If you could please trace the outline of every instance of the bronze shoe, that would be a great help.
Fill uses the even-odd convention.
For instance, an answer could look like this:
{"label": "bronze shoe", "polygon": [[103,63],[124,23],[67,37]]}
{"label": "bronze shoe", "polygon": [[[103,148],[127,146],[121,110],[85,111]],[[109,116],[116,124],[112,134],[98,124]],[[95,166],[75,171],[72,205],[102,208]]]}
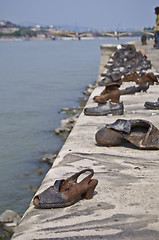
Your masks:
{"label": "bronze shoe", "polygon": [[151,122],[144,120],[138,119],[136,120],[130,120],[130,124],[131,126],[129,131],[122,134],[123,137],[134,145],[141,149],[159,149],[159,131]]}
{"label": "bronze shoe", "polygon": [[108,126],[104,127],[97,131],[97,133],[95,135],[95,139],[98,145],[101,146],[108,146],[106,147],[121,145],[123,140],[122,136],[120,131],[117,131],[113,129],[109,128],[106,127]]}
{"label": "bronze shoe", "polygon": [[152,102],[146,101],[144,105],[146,109],[148,109],[159,110],[159,97],[158,100],[156,102]]}
{"label": "bronze shoe", "polygon": [[124,74],[122,80],[120,81],[124,82],[128,82],[133,81],[131,82],[136,82],[138,78],[138,73],[135,71],[134,73],[128,74]]}
{"label": "bronze shoe", "polygon": [[[56,180],[53,186],[51,186],[41,193],[35,196],[33,200],[33,203],[36,207],[41,208],[54,208],[65,207],[69,206],[73,204],[81,198],[89,199],[93,198],[94,190],[98,183],[98,180],[94,179],[91,179],[94,174],[94,173],[93,169],[85,169],[73,175],[65,180],[64,179],[60,180]],[[89,172],[91,173],[78,183],[77,182],[78,177],[85,172]]]}
{"label": "bronze shoe", "polygon": [[101,102],[110,100],[115,103],[119,103],[120,97],[120,93],[119,89],[120,85],[121,84],[117,83],[113,82],[115,83],[110,83],[106,85],[105,89],[101,92],[100,96],[95,96],[93,99],[94,101],[99,103]]}
{"label": "bronze shoe", "polygon": [[148,82],[150,86],[151,85],[154,85],[154,82],[158,83],[158,79],[157,78],[154,74],[154,73],[151,72],[149,73],[144,74],[141,78],[136,81],[137,84],[140,85]]}
{"label": "bronze shoe", "polygon": [[87,108],[84,109],[84,114],[90,116],[102,116],[110,114],[115,115],[122,115],[124,112],[124,107],[123,102],[119,103],[107,102],[103,103],[105,102],[101,103],[98,103],[98,106],[97,107]]}
{"label": "bronze shoe", "polygon": [[126,87],[128,88],[122,89],[120,91],[120,95],[135,94],[137,92],[142,92],[140,91],[145,92],[146,92],[149,87],[149,83],[147,82],[145,83],[144,83],[136,87],[137,86]]}
{"label": "bronze shoe", "polygon": [[159,131],[151,122],[144,120],[139,119],[131,120],[118,119],[112,124],[108,124],[103,128],[98,131],[97,132],[95,136],[96,141],[98,145],[103,146],[113,146],[122,144],[124,140],[126,140],[130,142],[137,147],[141,149],[159,149]]}

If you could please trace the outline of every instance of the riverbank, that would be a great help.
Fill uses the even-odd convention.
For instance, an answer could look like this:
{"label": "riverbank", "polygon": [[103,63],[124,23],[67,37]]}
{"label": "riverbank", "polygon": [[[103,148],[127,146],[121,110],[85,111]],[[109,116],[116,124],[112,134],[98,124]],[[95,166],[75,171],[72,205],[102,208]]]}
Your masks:
{"label": "riverbank", "polygon": [[[35,209],[31,203],[29,208],[24,215],[12,239],[81,239],[85,238],[90,239],[97,239],[101,238],[106,239],[157,239],[159,235],[158,229],[159,225],[158,218],[159,214],[158,209],[158,167],[158,151],[150,150],[152,151],[127,148],[122,146],[116,147],[98,147],[95,143],[94,137],[97,130],[102,127],[107,123],[113,123],[119,116],[88,117],[82,112],[69,136],[54,162],[53,166],[47,174],[38,192],[42,191],[51,185],[57,179],[63,179],[84,168],[93,168],[95,172],[95,177],[99,182],[93,199],[81,201],[67,208],[55,209]],[[153,101],[157,99],[159,94],[157,86],[150,86],[149,92],[122,96],[121,96],[125,109],[125,113],[119,118],[130,119],[143,118],[152,122],[159,129],[157,112],[144,110],[144,102],[148,100]],[[153,50],[156,58],[152,57],[152,66],[158,58],[158,51],[152,48],[151,43],[146,46],[138,45],[137,49],[143,51],[147,51],[147,58]],[[98,86],[93,91],[86,105],[87,107],[91,107],[95,105],[92,98],[103,90],[103,87]],[[108,59],[113,50],[105,57]],[[104,49],[108,48],[105,45]]]}
{"label": "riverbank", "polygon": [[[78,40],[76,41],[83,40],[96,40],[113,39],[117,39],[114,37],[115,38],[107,36],[103,37],[80,37],[80,39],[72,37],[59,37],[61,36],[54,38],[49,37],[51,38],[41,37],[29,37],[31,38],[25,37],[0,37],[0,42],[17,41],[60,41],[62,40],[67,41]],[[134,39],[132,38],[136,39],[136,38],[140,39],[141,38],[137,36],[131,37],[125,36],[125,37],[123,36],[119,38],[122,39]]]}

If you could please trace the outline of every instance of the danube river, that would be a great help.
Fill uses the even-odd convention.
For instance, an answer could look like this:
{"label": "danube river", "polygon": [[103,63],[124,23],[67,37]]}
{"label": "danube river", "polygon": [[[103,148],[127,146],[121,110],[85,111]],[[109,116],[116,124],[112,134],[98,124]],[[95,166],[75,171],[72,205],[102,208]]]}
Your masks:
{"label": "danube river", "polygon": [[51,131],[60,125],[60,120],[67,116],[59,112],[61,108],[66,107],[79,106],[79,98],[83,96],[82,93],[87,85],[95,82],[98,74],[100,58],[100,44],[118,44],[140,39],[130,39],[122,38],[118,41],[112,38],[106,38],[102,40],[61,41],[26,41],[0,42],[0,124],[0,214],[7,209],[13,210],[20,214],[24,212],[28,206],[33,196],[32,189],[39,186],[49,168],[48,164],[40,163],[39,160],[45,153],[52,153],[52,151],[58,150],[62,147],[63,143],[60,137],[54,135]]}

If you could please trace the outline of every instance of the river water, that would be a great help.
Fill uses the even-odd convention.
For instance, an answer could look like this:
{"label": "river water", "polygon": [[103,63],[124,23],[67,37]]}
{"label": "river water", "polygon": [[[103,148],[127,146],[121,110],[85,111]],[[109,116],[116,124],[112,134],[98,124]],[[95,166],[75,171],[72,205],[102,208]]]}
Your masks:
{"label": "river water", "polygon": [[48,164],[40,163],[39,160],[45,153],[52,153],[52,151],[58,150],[62,147],[63,143],[62,139],[51,132],[60,125],[60,120],[67,116],[59,112],[61,108],[66,107],[79,106],[79,98],[82,97],[82,93],[87,85],[95,82],[98,74],[100,59],[100,44],[118,44],[133,40],[124,38],[117,41],[112,38],[106,38],[101,40],[62,41],[26,41],[0,42],[0,215],[5,209],[10,209],[22,214],[27,208],[33,196],[31,189],[40,185],[41,182],[49,168]]}

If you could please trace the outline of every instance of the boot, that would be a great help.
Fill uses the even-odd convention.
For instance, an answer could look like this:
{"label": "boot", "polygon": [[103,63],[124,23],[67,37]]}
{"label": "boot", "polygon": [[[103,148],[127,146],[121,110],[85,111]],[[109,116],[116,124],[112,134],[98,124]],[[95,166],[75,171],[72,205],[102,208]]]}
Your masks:
{"label": "boot", "polygon": [[154,85],[154,82],[158,83],[158,79],[157,78],[154,74],[155,73],[149,72],[151,73],[147,73],[143,75],[140,79],[135,82],[139,85],[140,85],[147,82],[150,84],[148,85]]}
{"label": "boot", "polygon": [[138,78],[138,74],[139,73],[135,72],[131,74],[126,74],[122,75],[124,76],[121,81],[124,82],[130,82],[131,81],[136,82],[136,81]]}
{"label": "boot", "polygon": [[115,103],[119,103],[120,95],[120,93],[119,89],[120,85],[121,84],[117,83],[113,82],[115,83],[110,83],[106,85],[105,89],[101,92],[100,96],[96,96],[92,99],[97,102],[101,102],[110,100]]}

